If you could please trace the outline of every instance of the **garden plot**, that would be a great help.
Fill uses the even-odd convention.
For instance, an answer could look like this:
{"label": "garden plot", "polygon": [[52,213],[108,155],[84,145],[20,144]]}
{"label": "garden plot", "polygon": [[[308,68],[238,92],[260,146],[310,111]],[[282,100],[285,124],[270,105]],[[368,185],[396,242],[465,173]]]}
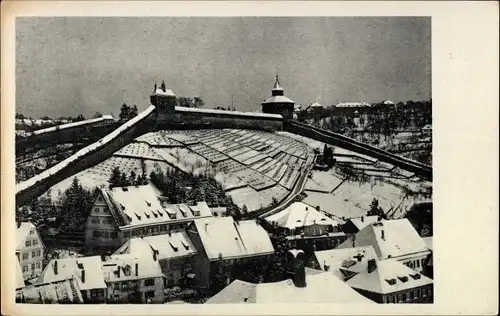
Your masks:
{"label": "garden plot", "polygon": [[130,143],[113,154],[113,156],[119,156],[132,157],[148,159],[157,160],[163,159],[156,153],[152,147],[145,143]]}
{"label": "garden plot", "polygon": [[409,178],[415,175],[415,173],[396,167],[391,171],[396,175],[400,175],[406,178]]}
{"label": "garden plot", "polygon": [[373,165],[373,162],[359,158],[360,157],[349,155],[343,155],[339,156],[334,154],[333,158],[335,159],[336,163],[344,164],[361,165]]}
{"label": "garden plot", "polygon": [[260,153],[255,156],[251,158],[244,161],[244,164],[249,165],[251,165],[257,162],[262,161],[268,158],[266,155]]}
{"label": "garden plot", "polygon": [[337,176],[332,173],[324,171],[318,171],[314,170],[312,173],[312,177],[307,179],[305,187],[305,190],[311,190],[325,192],[331,192],[340,185],[343,181],[342,177]]}
{"label": "garden plot", "polygon": [[261,196],[261,201],[263,201],[263,206],[266,207],[272,204],[273,200],[273,198],[277,200],[276,201],[280,202],[288,193],[289,195],[289,191],[282,186],[280,185],[276,185],[272,187],[261,191],[260,190]]}
{"label": "garden plot", "polygon": [[[329,146],[332,148],[333,154],[334,156],[338,155],[342,155],[353,156],[358,158],[362,160],[369,161],[373,163],[374,163],[378,160],[377,159],[366,155],[361,154],[348,150],[339,147],[328,145]],[[322,148],[321,151],[323,150]]]}
{"label": "garden plot", "polygon": [[231,190],[236,188],[245,187],[247,186],[247,184],[241,180],[241,179],[234,175],[230,173],[221,172],[217,172],[214,177],[219,183],[221,183],[223,190]]}
{"label": "garden plot", "polygon": [[268,161],[255,169],[259,172],[264,172],[270,168],[274,166],[278,163],[277,161],[271,158],[270,157]]}
{"label": "garden plot", "polygon": [[267,176],[271,178],[277,182],[281,181],[280,180],[283,176],[288,168],[288,167],[286,164],[278,163],[276,164],[276,168],[272,168],[272,169],[266,172],[266,176]]}
{"label": "garden plot", "polygon": [[[390,172],[392,171],[378,170],[364,170],[364,172],[367,176],[376,177],[380,177],[389,178],[393,177],[393,174]],[[401,176],[400,178],[402,178]]]}
{"label": "garden plot", "polygon": [[396,185],[398,187],[405,188],[412,192],[417,194],[420,193],[425,193],[427,192],[427,188],[419,183],[414,182],[406,180],[407,179],[387,179],[383,181]]}
{"label": "garden plot", "polygon": [[190,145],[198,143],[199,141],[196,137],[192,136],[187,133],[180,133],[178,134],[168,134],[167,137],[175,140],[185,145]]}
{"label": "garden plot", "polygon": [[156,151],[165,161],[179,169],[183,171],[192,173],[196,175],[205,173],[212,170],[213,168],[210,162],[203,157],[186,148],[157,148]]}
{"label": "garden plot", "polygon": [[220,152],[210,147],[203,144],[197,144],[187,147],[189,148],[193,151],[202,156],[213,163],[217,163],[228,159],[230,158]]}
{"label": "garden plot", "polygon": [[227,173],[235,173],[246,169],[245,165],[242,164],[233,160],[229,159],[218,163],[216,165],[216,170],[220,170],[223,171]]}
{"label": "garden plot", "polygon": [[379,168],[388,169],[390,170],[394,168],[394,165],[381,161],[377,160],[374,164],[375,167]]}
{"label": "garden plot", "polygon": [[286,173],[280,181],[279,184],[286,188],[286,189],[291,190],[297,179],[300,174],[298,171],[291,168],[289,168]]}
{"label": "garden plot", "polygon": [[268,163],[270,163],[274,161],[272,158],[266,157],[266,158],[256,162],[250,165],[251,168],[255,170],[257,170],[261,167]]}
{"label": "garden plot", "polygon": [[266,188],[276,183],[271,179],[269,177],[265,177],[261,174],[249,168],[245,168],[245,169],[235,173],[233,173],[245,182],[251,187],[256,190],[260,190]]}
{"label": "garden plot", "polygon": [[259,152],[247,147],[248,150],[244,152],[237,155],[233,155],[232,158],[240,162],[244,162],[244,161],[249,159],[261,153],[259,153]]}
{"label": "garden plot", "polygon": [[173,139],[167,137],[161,132],[152,132],[143,135],[135,139],[134,142],[143,142],[148,144],[151,146],[155,146],[176,147],[182,147],[183,145],[179,142]]}
{"label": "garden plot", "polygon": [[283,188],[279,186],[275,186],[275,187],[260,191],[257,191],[249,187],[242,188],[233,190],[227,193],[233,199],[234,203],[240,207],[246,206],[248,212],[252,212],[269,206],[272,202],[274,196],[278,201],[285,197],[288,192]]}

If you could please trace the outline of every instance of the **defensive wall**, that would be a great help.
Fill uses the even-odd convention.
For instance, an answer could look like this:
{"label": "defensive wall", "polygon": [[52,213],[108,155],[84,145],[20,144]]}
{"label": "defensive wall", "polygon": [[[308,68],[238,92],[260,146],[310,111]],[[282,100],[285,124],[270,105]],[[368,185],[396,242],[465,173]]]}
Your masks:
{"label": "defensive wall", "polygon": [[294,121],[284,121],[284,130],[296,134],[310,138],[362,154],[370,156],[378,159],[381,161],[389,163],[402,169],[410,171],[427,180],[432,181],[432,167],[388,152],[375,147],[357,141],[343,135],[331,132],[305,124]]}
{"label": "defensive wall", "polygon": [[67,178],[81,171],[91,167],[111,157],[113,153],[129,143],[135,138],[151,130],[155,123],[153,117],[155,106],[150,106],[147,110],[143,111],[139,115],[128,121],[98,141],[80,150],[73,155],[62,161],[56,165],[25,181],[16,185],[16,205],[21,206],[33,199],[41,195],[54,185]]}

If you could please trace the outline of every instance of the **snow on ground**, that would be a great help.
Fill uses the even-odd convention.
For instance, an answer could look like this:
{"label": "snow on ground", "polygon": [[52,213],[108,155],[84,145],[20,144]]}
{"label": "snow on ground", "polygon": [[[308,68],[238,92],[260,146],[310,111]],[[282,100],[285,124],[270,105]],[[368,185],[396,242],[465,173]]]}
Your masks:
{"label": "snow on ground", "polygon": [[335,175],[331,172],[323,171],[318,171],[314,170],[312,173],[312,178],[308,178],[306,183],[305,190],[314,190],[318,191],[331,192],[341,183],[342,183],[343,179]]}
{"label": "snow on ground", "polygon": [[205,173],[212,170],[212,164],[203,157],[185,148],[155,148],[156,153],[162,158],[170,164],[181,170],[185,172],[189,172],[197,175]]}
{"label": "snow on ground", "polygon": [[272,203],[273,197],[279,201],[286,195],[288,191],[282,187],[277,185],[271,188],[265,190],[259,191],[254,190],[250,187],[246,187],[233,190],[226,193],[231,196],[235,204],[241,207],[246,206],[249,212],[255,211],[263,207],[266,207]]}

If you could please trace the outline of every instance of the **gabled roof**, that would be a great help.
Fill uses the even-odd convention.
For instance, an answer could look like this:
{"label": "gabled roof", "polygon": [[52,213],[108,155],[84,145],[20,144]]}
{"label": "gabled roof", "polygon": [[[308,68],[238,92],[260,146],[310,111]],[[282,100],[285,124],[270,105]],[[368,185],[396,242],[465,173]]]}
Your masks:
{"label": "gabled roof", "polygon": [[218,304],[223,303],[373,303],[372,301],[364,297],[351,288],[332,274],[328,272],[318,273],[315,271],[311,272],[306,268],[306,287],[300,288],[295,286],[292,280],[288,280],[277,282],[255,284],[242,281],[236,280],[206,302]]}
{"label": "gabled roof", "polygon": [[433,237],[431,236],[429,237],[423,237],[422,240],[423,240],[425,244],[428,249],[433,250]]}
{"label": "gabled roof", "polygon": [[274,253],[274,249],[268,234],[255,220],[241,221],[235,222],[232,217],[218,217],[216,218],[195,219],[194,223],[206,254],[209,259],[215,260],[221,257],[225,259],[247,257]]}
{"label": "gabled roof", "polygon": [[173,222],[180,222],[197,218],[206,217],[211,217],[212,213],[209,208],[206,202],[199,202],[195,205],[179,204],[164,204],[159,200],[157,188],[149,184],[147,185],[122,187],[118,187],[110,189],[102,189],[103,195],[114,217],[124,219],[119,224],[121,228],[125,228],[142,225],[146,225]]}
{"label": "gabled roof", "polygon": [[[19,227],[17,228],[16,233],[16,240],[15,238],[16,244],[16,250],[20,250],[20,249],[24,248],[24,244],[26,239],[30,233],[31,230],[33,229],[35,233],[39,237],[37,229],[31,222],[21,222]],[[43,244],[41,238],[39,238],[39,242]]]}
{"label": "gabled roof", "polygon": [[378,216],[365,216],[362,218],[352,218],[348,219],[348,223],[349,221],[359,230],[357,231],[361,230],[367,226],[378,221]]}
{"label": "gabled roof", "polygon": [[155,94],[160,95],[168,96],[172,96],[175,97],[175,96],[174,92],[170,89],[165,89],[166,91],[161,90],[163,89],[157,88],[155,92]]}
{"label": "gabled roof", "polygon": [[[424,242],[412,225],[406,218],[394,220],[383,220],[369,225],[354,235],[354,247],[365,246],[373,246],[379,258],[381,259],[398,257],[421,252],[429,252]],[[337,248],[349,248],[353,247],[352,239],[348,239]]]}
{"label": "gabled roof", "polygon": [[376,260],[376,268],[373,272],[368,272],[368,269],[359,273],[345,282],[354,289],[359,289],[375,293],[386,294],[410,289],[434,283],[431,279],[417,272],[398,261],[391,259],[384,260]]}
{"label": "gabled roof", "polygon": [[[110,256],[106,261],[102,262],[105,280],[109,282],[113,282],[129,280],[134,280],[148,278],[155,278],[164,276],[158,261],[154,261],[151,255],[144,253],[139,253],[135,254],[131,253],[132,254],[119,254]],[[136,262],[137,264],[138,270],[136,270]],[[118,268],[121,271],[118,273]]]}
{"label": "gabled roof", "polygon": [[67,303],[71,303],[75,304],[84,302],[77,281],[74,279],[65,279],[59,281],[48,283],[38,284],[27,286],[16,291],[16,298],[23,298],[24,302],[33,304],[36,303],[52,304]]}
{"label": "gabled roof", "polygon": [[310,226],[316,224],[337,226],[338,222],[328,217],[311,206],[302,202],[295,202],[285,209],[264,219],[268,222],[277,222],[278,226],[283,228],[294,229],[300,227],[306,226]]}
{"label": "gabled roof", "polygon": [[143,254],[153,257],[154,250],[158,251],[158,260],[171,259],[193,255],[197,252],[188,236],[186,232],[182,231],[183,232],[176,232],[159,235],[143,237],[144,238],[134,238],[130,239],[113,254]]}
{"label": "gabled roof", "polygon": [[[74,278],[80,289],[84,290],[95,289],[102,289],[107,287],[104,281],[104,273],[102,268],[101,257],[99,256],[93,256],[89,257],[85,257],[62,259],[52,259],[34,283],[39,284],[59,281],[67,279]],[[82,280],[82,270],[85,270],[85,281]],[[57,260],[57,274],[55,274],[55,266]]]}

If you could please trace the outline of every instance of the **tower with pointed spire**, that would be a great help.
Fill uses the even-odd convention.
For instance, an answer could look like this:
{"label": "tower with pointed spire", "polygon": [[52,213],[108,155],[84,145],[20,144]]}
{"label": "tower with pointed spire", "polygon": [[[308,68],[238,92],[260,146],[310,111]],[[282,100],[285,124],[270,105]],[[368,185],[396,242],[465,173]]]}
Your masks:
{"label": "tower with pointed spire", "polygon": [[271,90],[272,96],[266,100],[261,104],[263,113],[277,114],[281,114],[284,119],[288,119],[292,118],[294,107],[295,102],[284,95],[284,89],[280,85],[278,72],[277,71],[275,84]]}
{"label": "tower with pointed spire", "polygon": [[171,117],[175,112],[176,101],[176,97],[172,90],[167,88],[164,80],[163,79],[159,89],[155,81],[153,94],[150,96],[150,100],[151,104],[155,106],[156,110],[157,120],[165,119]]}

